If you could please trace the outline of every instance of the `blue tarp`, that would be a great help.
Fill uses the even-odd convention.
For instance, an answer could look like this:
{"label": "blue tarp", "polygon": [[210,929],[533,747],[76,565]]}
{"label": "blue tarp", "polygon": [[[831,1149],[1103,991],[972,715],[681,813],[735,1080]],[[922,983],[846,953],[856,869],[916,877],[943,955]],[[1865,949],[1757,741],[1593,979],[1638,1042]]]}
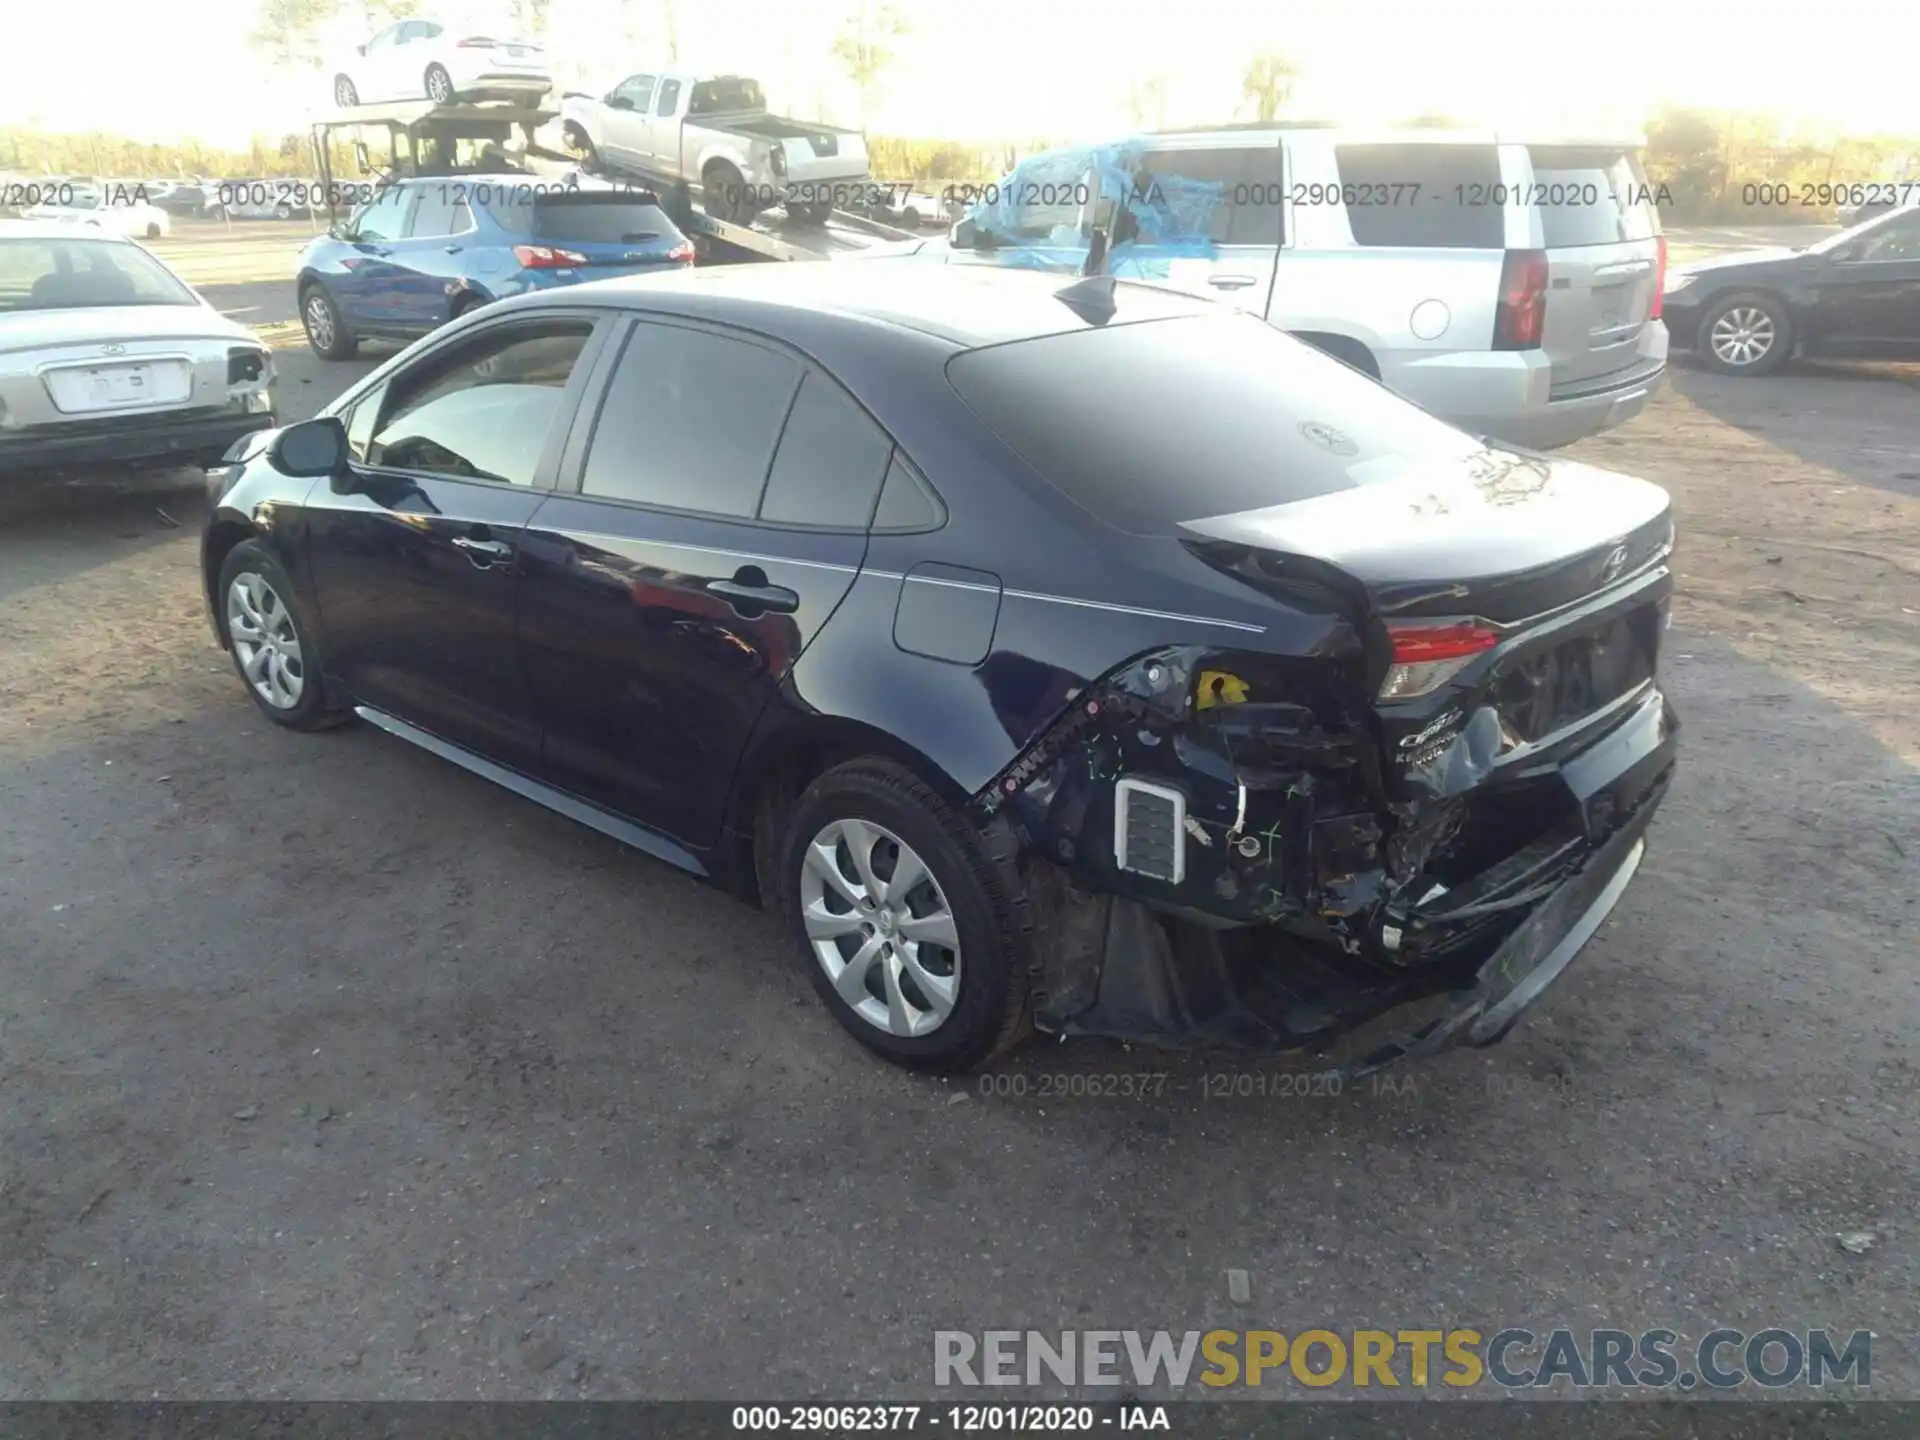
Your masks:
{"label": "blue tarp", "polygon": [[989,252],[994,263],[1015,267],[1079,272],[1084,263],[1098,200],[1113,201],[1115,216],[1106,272],[1149,279],[1165,276],[1173,258],[1211,258],[1215,249],[1212,232],[1216,212],[1226,199],[1223,183],[1187,179],[1176,172],[1149,174],[1141,164],[1150,142],[1138,137],[1113,144],[1048,150],[1027,158],[967,212],[976,229],[999,241]]}

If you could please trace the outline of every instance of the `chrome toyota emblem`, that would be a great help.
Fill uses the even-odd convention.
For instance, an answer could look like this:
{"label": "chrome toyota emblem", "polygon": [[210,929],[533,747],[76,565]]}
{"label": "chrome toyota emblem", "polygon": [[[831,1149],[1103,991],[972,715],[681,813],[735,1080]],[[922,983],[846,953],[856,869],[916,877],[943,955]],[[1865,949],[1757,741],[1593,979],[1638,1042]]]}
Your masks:
{"label": "chrome toyota emblem", "polygon": [[1352,456],[1358,454],[1358,446],[1350,437],[1334,427],[1317,422],[1307,421],[1299,423],[1298,430],[1305,439],[1337,455]]}
{"label": "chrome toyota emblem", "polygon": [[1610,583],[1620,575],[1626,566],[1629,556],[1628,548],[1624,544],[1615,547],[1607,557],[1602,567],[1601,574],[1601,583]]}
{"label": "chrome toyota emblem", "polygon": [[102,346],[102,353],[106,355],[120,355],[126,353],[126,345],[119,343],[110,343]]}

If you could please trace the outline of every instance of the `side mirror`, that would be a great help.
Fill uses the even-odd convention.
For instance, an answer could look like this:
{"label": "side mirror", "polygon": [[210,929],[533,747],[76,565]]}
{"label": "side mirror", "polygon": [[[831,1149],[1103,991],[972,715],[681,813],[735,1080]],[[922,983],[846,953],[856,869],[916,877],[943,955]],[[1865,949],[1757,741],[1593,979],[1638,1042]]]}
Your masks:
{"label": "side mirror", "polygon": [[296,478],[324,478],[345,472],[350,455],[345,427],[337,417],[323,416],[286,427],[273,441],[268,451],[269,462],[283,474]]}

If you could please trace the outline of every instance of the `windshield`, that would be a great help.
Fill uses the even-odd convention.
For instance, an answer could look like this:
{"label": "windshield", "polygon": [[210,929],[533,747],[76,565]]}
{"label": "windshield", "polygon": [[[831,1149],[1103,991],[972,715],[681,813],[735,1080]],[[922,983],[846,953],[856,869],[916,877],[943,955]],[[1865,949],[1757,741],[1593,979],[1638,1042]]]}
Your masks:
{"label": "windshield", "polygon": [[197,297],[158,261],[137,246],[105,240],[52,238],[0,238],[0,314],[126,305],[197,305]]}

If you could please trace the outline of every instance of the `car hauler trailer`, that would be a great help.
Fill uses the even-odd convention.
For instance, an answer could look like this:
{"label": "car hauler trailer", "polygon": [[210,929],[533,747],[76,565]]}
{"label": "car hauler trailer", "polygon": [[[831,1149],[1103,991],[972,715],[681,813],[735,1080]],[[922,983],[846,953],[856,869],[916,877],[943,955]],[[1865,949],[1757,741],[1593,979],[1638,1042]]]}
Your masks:
{"label": "car hauler trailer", "polygon": [[[573,184],[585,187],[630,184],[626,178],[588,175],[574,157],[540,145],[537,133],[558,115],[554,110],[505,105],[438,105],[424,99],[341,108],[311,126],[318,190],[330,222],[356,202],[356,186],[426,175],[499,172],[504,160],[527,166],[529,184]],[[910,238],[907,233],[838,213],[826,229],[802,229],[789,239],[768,221],[742,226],[707,215],[687,186],[682,183],[663,186],[656,193],[670,217],[697,245],[701,263],[820,260],[882,242]],[[338,182],[333,173],[334,147],[343,132],[350,132],[363,181]],[[491,149],[491,160],[479,152]]]}

